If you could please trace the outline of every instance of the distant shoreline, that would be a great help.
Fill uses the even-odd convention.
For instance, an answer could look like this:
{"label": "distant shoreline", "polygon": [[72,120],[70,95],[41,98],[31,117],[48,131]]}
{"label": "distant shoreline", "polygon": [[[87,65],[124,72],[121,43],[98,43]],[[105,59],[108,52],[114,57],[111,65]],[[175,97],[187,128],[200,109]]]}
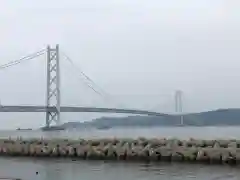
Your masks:
{"label": "distant shoreline", "polygon": [[240,109],[218,109],[218,110],[202,112],[198,113],[191,113],[183,115],[184,119],[184,124],[180,126],[180,115],[151,116],[139,116],[117,117],[103,117],[87,122],[67,122],[60,126],[63,128],[77,128],[92,127],[96,128],[101,129],[101,127],[107,127],[106,129],[117,127],[123,127],[121,128],[132,127],[179,127],[190,126],[194,127],[221,126],[240,126]]}

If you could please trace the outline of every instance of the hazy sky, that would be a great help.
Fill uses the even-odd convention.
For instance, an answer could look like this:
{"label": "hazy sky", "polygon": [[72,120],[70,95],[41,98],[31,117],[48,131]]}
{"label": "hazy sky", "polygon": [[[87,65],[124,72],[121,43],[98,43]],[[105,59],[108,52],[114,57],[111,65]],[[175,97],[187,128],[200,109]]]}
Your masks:
{"label": "hazy sky", "polygon": [[[79,67],[101,87],[112,96],[116,104],[122,104],[126,107],[153,110],[161,112],[174,112],[174,90],[181,89],[184,93],[184,111],[189,112],[231,107],[240,107],[240,55],[239,51],[240,45],[240,0],[234,0],[142,0],[66,0],[37,1],[29,0],[6,0],[1,3],[0,10],[1,33],[0,54],[0,63],[3,64],[44,48],[49,44],[54,45],[58,42],[61,51],[69,55],[75,64]],[[40,57],[33,61],[27,62],[10,69],[0,71],[0,98],[2,104],[22,104],[45,105],[46,77],[46,57]],[[67,61],[61,55],[62,97],[63,105],[114,106],[115,104],[108,102],[97,96],[80,81]],[[44,114],[1,114],[1,128],[36,127],[44,124],[45,120]],[[88,120],[96,115],[82,114],[64,114],[63,121],[74,120]]]}

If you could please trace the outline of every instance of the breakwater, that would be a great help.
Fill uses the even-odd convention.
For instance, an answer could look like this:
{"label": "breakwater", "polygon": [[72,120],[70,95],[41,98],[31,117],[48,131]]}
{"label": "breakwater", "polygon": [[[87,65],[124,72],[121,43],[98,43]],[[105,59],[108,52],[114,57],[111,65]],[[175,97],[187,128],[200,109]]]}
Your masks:
{"label": "breakwater", "polygon": [[151,139],[140,138],[136,139],[101,139],[87,140],[81,139],[77,140],[59,139],[0,139],[0,156],[19,156],[42,157],[62,157],[77,158],[87,160],[114,160],[137,161],[158,161],[181,162],[195,162],[227,164],[240,164],[240,140],[203,140],[191,139],[187,140],[169,139]]}

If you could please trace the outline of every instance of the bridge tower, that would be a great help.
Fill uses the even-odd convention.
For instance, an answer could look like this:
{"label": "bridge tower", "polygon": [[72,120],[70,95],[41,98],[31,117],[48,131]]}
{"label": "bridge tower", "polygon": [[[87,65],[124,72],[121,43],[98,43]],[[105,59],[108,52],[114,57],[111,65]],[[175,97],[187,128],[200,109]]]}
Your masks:
{"label": "bridge tower", "polygon": [[47,82],[46,101],[46,106],[49,107],[53,107],[53,109],[51,109],[47,108],[46,113],[46,125],[45,123],[46,128],[49,128],[52,122],[55,122],[57,126],[58,125],[60,124],[60,119],[61,115],[60,108],[61,101],[60,82],[60,73],[59,54],[59,45],[55,45],[57,46],[54,48],[49,47],[51,46],[47,46]]}
{"label": "bridge tower", "polygon": [[180,113],[180,125],[183,125],[184,123],[184,118],[182,114],[183,110],[182,105],[182,91],[178,90],[175,92],[175,111],[176,113]]}

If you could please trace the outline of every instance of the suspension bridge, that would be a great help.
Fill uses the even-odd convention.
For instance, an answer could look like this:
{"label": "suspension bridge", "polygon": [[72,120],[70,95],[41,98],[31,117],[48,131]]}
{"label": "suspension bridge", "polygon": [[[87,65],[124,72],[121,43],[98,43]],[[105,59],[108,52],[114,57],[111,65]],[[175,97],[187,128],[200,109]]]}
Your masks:
{"label": "suspension bridge", "polygon": [[[46,55],[47,67],[47,73],[46,96],[46,104],[43,106],[34,106],[12,105],[6,105],[8,106],[0,105],[0,112],[46,112],[46,117],[45,128],[49,128],[54,125],[60,125],[61,121],[61,112],[86,112],[109,113],[115,113],[132,114],[154,116],[164,116],[168,114],[151,111],[143,110],[119,108],[90,107],[74,106],[61,106],[61,90],[60,85],[61,81],[60,76],[60,60],[59,45],[57,45],[53,48],[47,45],[47,48],[19,59],[0,66],[0,70],[2,69],[9,68],[18,64],[24,61],[33,59],[39,56]],[[94,83],[85,73],[81,71],[80,73],[93,83]],[[99,93],[92,86],[88,86],[96,93]],[[70,58],[66,54],[66,57],[72,62]]]}

